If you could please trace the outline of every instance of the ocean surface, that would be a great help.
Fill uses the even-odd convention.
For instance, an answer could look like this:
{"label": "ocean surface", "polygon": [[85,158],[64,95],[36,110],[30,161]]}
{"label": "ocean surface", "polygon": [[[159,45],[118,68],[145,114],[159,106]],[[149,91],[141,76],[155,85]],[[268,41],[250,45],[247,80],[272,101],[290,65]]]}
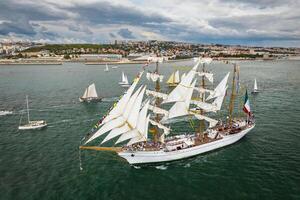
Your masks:
{"label": "ocean surface", "polygon": [[[148,200],[223,199],[300,199],[300,61],[244,61],[239,63],[241,72],[240,80],[251,92],[255,77],[261,92],[256,96],[249,95],[251,105],[256,117],[257,127],[238,143],[216,151],[184,160],[163,164],[147,166],[131,166],[124,160],[111,152],[83,151],[79,154],[80,140],[107,111],[124,91],[118,84],[123,70],[131,80],[142,70],[142,65],[120,65],[118,69],[112,69],[108,72],[104,72],[104,65],[86,65],[78,63],[66,63],[62,65],[0,65],[0,110],[13,110],[13,115],[0,116],[0,199],[8,200],[13,199],[113,199]],[[26,119],[25,95],[29,95],[30,115],[33,120],[45,119],[48,123],[48,127],[40,131],[17,131],[21,116],[24,123]],[[79,103],[78,98],[90,83],[95,83],[99,95],[105,97],[103,102],[90,105]],[[160,65],[161,74],[170,75],[172,71],[179,69],[181,73],[190,69],[194,64],[192,61],[165,63]],[[232,72],[232,66],[216,61],[206,68],[215,73],[215,84],[217,84],[227,72]],[[191,129],[188,123],[180,122],[172,127],[174,134]],[[147,82],[144,74],[141,84]],[[146,69],[153,70],[155,65],[151,65]],[[167,91],[167,87],[163,86],[162,90]],[[154,88],[150,83],[148,88]]]}

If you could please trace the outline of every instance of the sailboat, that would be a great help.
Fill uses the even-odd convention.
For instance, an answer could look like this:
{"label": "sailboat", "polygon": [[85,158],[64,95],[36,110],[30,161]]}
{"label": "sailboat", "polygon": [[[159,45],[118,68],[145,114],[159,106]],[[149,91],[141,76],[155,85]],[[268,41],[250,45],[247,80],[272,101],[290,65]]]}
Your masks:
{"label": "sailboat", "polygon": [[83,96],[79,98],[79,101],[82,102],[97,102],[102,100],[102,98],[98,96],[95,85],[94,83],[90,85],[86,88],[84,93]]}
{"label": "sailboat", "polygon": [[254,84],[254,88],[252,92],[252,94],[256,94],[259,93],[257,85],[257,82],[255,78]]}
{"label": "sailboat", "polygon": [[0,111],[0,116],[10,115],[14,112],[5,110],[4,111]]}
{"label": "sailboat", "polygon": [[128,81],[128,79],[127,75],[124,74],[124,72],[122,72],[121,81],[119,83],[120,86],[123,87],[129,87],[130,85]]}
{"label": "sailboat", "polygon": [[166,83],[167,83],[169,87],[173,87],[177,86],[180,81],[180,77],[178,69],[175,73],[174,71],[169,78]]}
{"label": "sailboat", "polygon": [[[47,126],[47,125],[46,121],[42,120],[36,121],[31,121],[30,118],[29,109],[28,100],[28,96],[26,96],[27,113],[27,120],[28,120],[27,124],[21,125],[19,125],[18,129],[21,130],[25,130],[40,129]],[[21,119],[20,122],[21,124]]]}
{"label": "sailboat", "polygon": [[106,65],[106,66],[104,70],[106,72],[110,71],[109,70],[109,68],[107,64]]}
{"label": "sailboat", "polygon": [[[229,116],[225,118],[225,121],[217,120],[207,116],[208,113],[216,113],[220,111],[226,94],[229,71],[214,90],[205,88],[205,79],[211,78],[211,74],[204,70],[204,63],[202,72],[197,70],[200,63],[199,60],[196,65],[186,75],[174,89],[169,94],[161,93],[159,85],[160,81],[156,81],[155,91],[149,90],[144,85],[135,90],[140,77],[135,80],[126,93],[116,104],[103,119],[99,121],[99,129],[95,132],[86,136],[83,140],[83,144],[79,149],[85,149],[103,151],[112,151],[124,159],[130,164],[138,164],[167,162],[187,158],[211,151],[237,142],[255,127],[254,117],[251,113],[249,100],[246,93],[244,111],[247,115],[246,118],[233,117],[233,111],[235,99],[237,95],[237,82],[239,74],[238,66],[234,65],[234,71],[231,91],[229,111]],[[191,116],[196,118],[199,123],[199,127],[191,126],[195,131],[189,132],[187,131],[181,134],[170,136],[172,134],[171,123],[165,123],[168,121],[187,116]],[[116,145],[123,144],[119,147],[95,146],[88,146],[88,144],[101,136],[105,136],[100,145],[112,140]],[[200,100],[191,100],[195,91]],[[162,105],[172,104],[171,108],[167,110]],[[196,82],[199,78],[201,82],[200,87],[196,87]],[[158,75],[158,62],[155,70]],[[145,93],[148,98],[143,101]],[[190,125],[195,123],[190,121]],[[208,94],[207,99],[204,95]],[[205,124],[208,124],[207,129]]]}

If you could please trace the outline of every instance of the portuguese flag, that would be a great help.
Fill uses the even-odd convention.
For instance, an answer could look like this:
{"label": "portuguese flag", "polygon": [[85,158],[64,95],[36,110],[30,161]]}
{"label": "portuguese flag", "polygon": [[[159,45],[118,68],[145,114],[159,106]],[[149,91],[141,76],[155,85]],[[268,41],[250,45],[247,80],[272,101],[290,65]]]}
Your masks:
{"label": "portuguese flag", "polygon": [[251,112],[250,106],[250,102],[248,98],[248,94],[246,89],[245,98],[244,104],[243,111],[249,115]]}

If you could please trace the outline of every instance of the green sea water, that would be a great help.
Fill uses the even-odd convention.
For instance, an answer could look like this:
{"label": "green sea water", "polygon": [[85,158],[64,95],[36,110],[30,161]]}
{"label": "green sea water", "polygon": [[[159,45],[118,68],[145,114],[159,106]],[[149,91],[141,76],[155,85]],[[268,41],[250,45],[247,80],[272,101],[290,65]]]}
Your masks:
{"label": "green sea water", "polygon": [[[106,73],[103,65],[91,66],[75,63],[67,63],[55,66],[19,65],[0,66],[0,110],[12,110],[15,114],[0,117],[0,199],[100,199],[161,200],[208,199],[300,199],[300,106],[300,61],[247,61],[239,63],[241,70],[241,82],[251,90],[256,77],[261,92],[255,97],[249,94],[251,105],[256,117],[257,127],[239,142],[226,148],[185,160],[154,166],[133,167],[116,155],[108,152],[86,151],[81,152],[82,170],[80,170],[79,153],[78,147],[80,140],[113,104],[124,91],[118,84],[122,70],[132,79],[142,69],[142,65],[123,65]],[[18,131],[20,116],[25,113],[25,95],[29,95],[31,119],[45,119],[48,123],[48,127],[40,131]],[[95,82],[98,93],[105,98],[103,102],[89,105],[79,103],[78,97],[82,95],[86,86]],[[160,66],[162,74],[168,75],[176,69],[183,71],[191,68],[194,63],[190,61],[171,63],[165,63]],[[215,73],[215,83],[219,82],[226,73],[233,70],[231,66],[214,62],[207,68]],[[173,126],[173,133],[185,131],[188,125],[184,123],[179,123]],[[150,65],[148,69],[153,70],[155,65]],[[146,83],[145,74],[141,82]],[[164,85],[163,90],[168,90]]]}

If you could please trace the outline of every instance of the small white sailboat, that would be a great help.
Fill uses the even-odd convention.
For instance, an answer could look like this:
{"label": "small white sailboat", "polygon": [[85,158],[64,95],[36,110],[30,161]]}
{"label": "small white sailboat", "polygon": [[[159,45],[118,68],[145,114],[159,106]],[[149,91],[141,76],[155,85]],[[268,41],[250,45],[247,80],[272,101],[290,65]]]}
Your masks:
{"label": "small white sailboat", "polygon": [[109,68],[107,64],[106,65],[106,66],[104,70],[106,72],[110,71],[109,70]]}
{"label": "small white sailboat", "polygon": [[120,86],[123,87],[129,87],[130,86],[127,75],[124,74],[124,72],[122,72],[121,81],[119,83]]}
{"label": "small white sailboat", "polygon": [[10,115],[14,112],[11,111],[8,111],[4,110],[6,111],[0,111],[0,116]]}
{"label": "small white sailboat", "polygon": [[[40,129],[47,126],[46,120],[45,122],[44,120],[32,121],[30,119],[29,109],[28,100],[28,96],[26,96],[27,113],[27,115],[28,123],[23,125],[19,125],[18,129],[21,130],[27,130]],[[20,121],[21,123],[21,120]]]}
{"label": "small white sailboat", "polygon": [[101,101],[102,98],[98,96],[95,85],[94,83],[90,85],[86,88],[84,93],[82,97],[79,98],[79,101],[82,102],[96,102]]}
{"label": "small white sailboat", "polygon": [[252,92],[252,94],[256,94],[259,93],[257,85],[257,82],[255,78],[254,84],[254,88]]}
{"label": "small white sailboat", "polygon": [[173,72],[166,83],[167,83],[169,87],[173,87],[177,86],[180,81],[180,77],[178,69],[175,73]]}

